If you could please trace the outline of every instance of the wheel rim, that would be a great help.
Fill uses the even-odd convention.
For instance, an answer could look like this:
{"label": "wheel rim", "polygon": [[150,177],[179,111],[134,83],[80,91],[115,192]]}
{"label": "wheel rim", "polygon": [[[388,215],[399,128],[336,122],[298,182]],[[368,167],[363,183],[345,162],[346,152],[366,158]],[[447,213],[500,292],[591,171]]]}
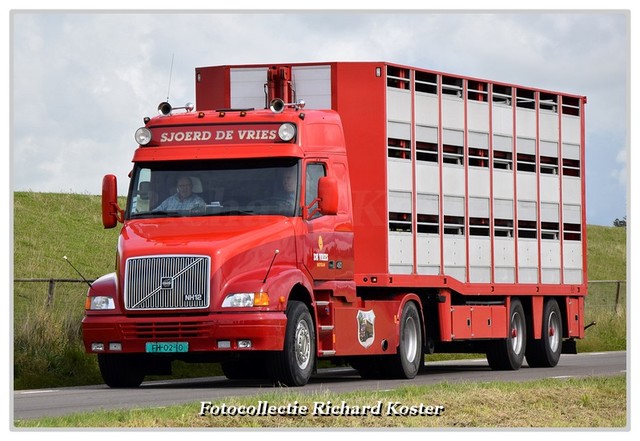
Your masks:
{"label": "wheel rim", "polygon": [[402,337],[404,350],[407,361],[412,362],[415,360],[418,351],[417,344],[418,339],[417,326],[415,321],[413,317],[408,317],[405,323],[404,332]]}
{"label": "wheel rim", "polygon": [[560,319],[558,315],[555,311],[552,311],[549,316],[548,323],[548,327],[547,336],[549,344],[549,347],[552,352],[556,352],[560,346],[560,342],[561,336],[559,331],[560,327]]}
{"label": "wheel rim", "polygon": [[309,364],[311,356],[311,342],[309,329],[305,321],[300,321],[297,325],[295,335],[295,354],[297,366],[301,369],[305,369]]}
{"label": "wheel rim", "polygon": [[511,321],[511,341],[512,349],[515,354],[520,354],[522,350],[524,342],[524,323],[523,319],[519,313],[515,312],[512,316]]}

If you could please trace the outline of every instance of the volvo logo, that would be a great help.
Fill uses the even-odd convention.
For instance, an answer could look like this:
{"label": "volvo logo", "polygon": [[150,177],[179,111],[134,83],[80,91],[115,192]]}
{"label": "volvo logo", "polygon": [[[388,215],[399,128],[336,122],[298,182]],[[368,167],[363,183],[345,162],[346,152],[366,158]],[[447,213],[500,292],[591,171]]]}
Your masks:
{"label": "volvo logo", "polygon": [[173,287],[173,278],[171,277],[163,277],[161,280],[161,288],[164,289],[172,289]]}

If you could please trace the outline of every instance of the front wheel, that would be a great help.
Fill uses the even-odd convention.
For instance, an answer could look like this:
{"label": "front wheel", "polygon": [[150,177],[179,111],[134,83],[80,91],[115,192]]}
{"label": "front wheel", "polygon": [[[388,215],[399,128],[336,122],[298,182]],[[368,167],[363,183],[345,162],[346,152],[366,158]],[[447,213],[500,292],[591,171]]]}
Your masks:
{"label": "front wheel", "polygon": [[284,346],[283,351],[272,354],[269,363],[269,370],[272,380],[287,386],[304,386],[310,378],[315,365],[316,345],[313,321],[309,311],[305,304],[299,301],[291,301],[287,309],[287,321]]}
{"label": "front wheel", "polygon": [[527,338],[525,312],[519,299],[512,299],[510,307],[508,335],[506,339],[492,342],[486,353],[488,362],[491,368],[495,370],[518,370],[521,366],[523,362],[526,349]]}

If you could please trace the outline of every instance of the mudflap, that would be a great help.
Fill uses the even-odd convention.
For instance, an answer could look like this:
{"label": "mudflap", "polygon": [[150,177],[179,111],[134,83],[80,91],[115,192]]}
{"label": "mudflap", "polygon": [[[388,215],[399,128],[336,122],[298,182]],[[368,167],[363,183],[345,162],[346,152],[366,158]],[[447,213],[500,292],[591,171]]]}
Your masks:
{"label": "mudflap", "polygon": [[561,353],[564,354],[577,354],[577,345],[575,339],[567,339],[569,340],[564,340],[562,344],[562,349]]}

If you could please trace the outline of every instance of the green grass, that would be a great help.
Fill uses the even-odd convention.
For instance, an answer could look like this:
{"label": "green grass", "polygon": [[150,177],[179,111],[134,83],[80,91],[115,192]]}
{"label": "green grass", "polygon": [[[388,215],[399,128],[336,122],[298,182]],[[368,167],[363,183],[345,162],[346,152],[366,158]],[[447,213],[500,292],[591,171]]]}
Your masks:
{"label": "green grass", "polygon": [[627,262],[626,237],[627,229],[622,227],[588,226],[587,231],[588,280],[626,280]]}
{"label": "green grass", "polygon": [[[100,211],[100,197],[89,195],[16,192],[14,196],[14,278],[80,278],[62,258],[66,255],[88,280],[113,271],[119,229],[104,230],[102,226]],[[81,283],[56,283],[52,306],[47,305],[47,283],[32,283],[14,282],[13,309],[14,317],[14,388],[19,389],[101,383],[95,356],[85,354],[82,345],[80,327],[87,287]],[[597,325],[587,330],[587,339],[578,342],[579,351],[621,350],[626,348],[625,285],[621,289],[620,300],[622,308],[617,315],[614,311],[616,284],[591,284],[586,303],[586,322],[596,321]],[[609,280],[626,279],[626,228],[588,226],[588,243],[589,280]],[[177,364],[175,370],[178,377],[196,372],[205,375],[220,374],[217,364],[196,366]],[[429,360],[440,359],[436,355]]]}
{"label": "green grass", "polygon": [[113,271],[118,233],[118,229],[105,230],[102,226],[101,217],[101,200],[99,196],[26,192],[15,192],[14,197],[14,276],[18,278],[78,278],[77,274],[63,259],[64,255],[89,279],[96,278],[106,273]]}
{"label": "green grass", "polygon": [[[283,389],[248,397],[234,397],[220,401],[212,400],[209,409],[251,407],[264,400],[273,406],[286,406],[307,407],[307,413],[298,411],[294,416],[251,416],[199,414],[203,405],[199,402],[162,408],[142,408],[84,413],[62,417],[15,421],[16,428],[110,428],[242,428],[253,429],[266,428],[289,429],[320,428],[356,428],[361,429],[384,428],[456,428],[511,428],[624,428],[628,425],[627,417],[626,380],[624,376],[564,379],[552,379],[521,382],[505,382],[441,383],[434,385],[408,386],[388,391],[362,391],[338,394],[326,391],[309,394]],[[382,415],[351,416],[347,415],[314,415],[315,403],[341,406],[343,401],[352,409],[381,404]],[[397,403],[393,409],[432,407],[431,415],[416,416],[389,414],[389,403]]]}
{"label": "green grass", "polygon": [[[101,223],[100,197],[74,194],[55,194],[28,192],[14,193],[14,278],[80,278],[63,258],[65,254],[87,279],[94,279],[103,274],[113,271],[118,233],[116,229],[104,230]],[[52,307],[47,306],[48,283],[14,282],[14,388],[19,389],[97,383],[101,382],[94,357],[87,357],[81,344],[80,324],[83,314],[87,285],[78,283],[56,283]]]}

